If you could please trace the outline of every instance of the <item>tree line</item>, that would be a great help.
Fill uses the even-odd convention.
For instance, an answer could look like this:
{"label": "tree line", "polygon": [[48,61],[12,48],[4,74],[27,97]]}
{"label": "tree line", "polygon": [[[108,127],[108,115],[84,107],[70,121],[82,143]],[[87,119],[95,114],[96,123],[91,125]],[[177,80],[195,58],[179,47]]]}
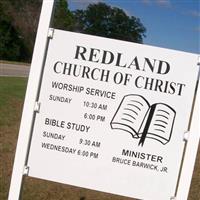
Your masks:
{"label": "tree line", "polygon": [[[138,43],[142,43],[145,36],[146,30],[140,19],[134,16],[129,16],[121,9],[116,7],[112,7],[104,3],[89,4],[89,6],[84,10],[69,11],[67,0],[57,0],[55,6],[55,10],[52,25],[53,28],[88,34],[134,42]],[[2,0],[0,3],[0,60],[20,61],[29,62],[31,61],[32,54],[39,18],[42,2],[42,0]]]}

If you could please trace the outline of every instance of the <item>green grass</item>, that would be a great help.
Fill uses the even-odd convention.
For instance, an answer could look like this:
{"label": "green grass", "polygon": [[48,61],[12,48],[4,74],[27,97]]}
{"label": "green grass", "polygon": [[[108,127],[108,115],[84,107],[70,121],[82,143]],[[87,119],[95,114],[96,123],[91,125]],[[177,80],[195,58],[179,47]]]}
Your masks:
{"label": "green grass", "polygon": [[0,77],[0,126],[10,125],[17,120],[18,120],[16,113],[18,111],[18,107],[19,105],[24,99],[25,92],[27,80],[26,78],[20,78],[4,77]]}
{"label": "green grass", "polygon": [[[18,78],[0,77],[0,200],[7,200],[9,188],[16,146],[21,115],[27,82],[27,78]],[[90,190],[85,189],[57,183],[37,179],[29,177],[25,177],[22,192],[22,199],[25,200],[88,200],[133,200],[132,198],[128,198]],[[193,177],[190,193],[188,200],[200,200],[200,155],[199,153],[197,160]]]}
{"label": "green grass", "polygon": [[0,77],[0,173],[0,199],[3,200],[7,199],[8,191],[9,187],[12,168],[17,139],[19,124],[21,116],[22,105],[24,100],[25,91],[26,89],[27,79],[25,78]]}
{"label": "green grass", "polygon": [[5,77],[0,77],[0,94],[1,96],[0,101],[0,105],[8,105],[5,103],[14,98],[14,99],[23,100],[24,98],[26,86],[27,80],[27,78],[23,78]]}

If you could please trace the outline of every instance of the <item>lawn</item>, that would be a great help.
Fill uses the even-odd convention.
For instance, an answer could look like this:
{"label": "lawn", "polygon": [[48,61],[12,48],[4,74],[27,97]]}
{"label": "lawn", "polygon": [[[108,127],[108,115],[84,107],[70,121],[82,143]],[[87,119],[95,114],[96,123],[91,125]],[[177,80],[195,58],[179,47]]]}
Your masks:
{"label": "lawn", "polygon": [[[0,200],[6,200],[8,196],[9,187],[11,176],[17,139],[18,132],[22,110],[25,92],[26,88],[27,80],[26,78],[20,78],[0,77]],[[50,182],[43,180],[36,179],[29,177],[25,177],[24,182],[22,193],[22,199],[25,200],[87,200],[133,200],[132,198],[128,198],[109,194],[66,185]],[[191,189],[190,191],[189,200],[200,200],[200,153],[198,156],[195,167],[195,171],[193,176]]]}

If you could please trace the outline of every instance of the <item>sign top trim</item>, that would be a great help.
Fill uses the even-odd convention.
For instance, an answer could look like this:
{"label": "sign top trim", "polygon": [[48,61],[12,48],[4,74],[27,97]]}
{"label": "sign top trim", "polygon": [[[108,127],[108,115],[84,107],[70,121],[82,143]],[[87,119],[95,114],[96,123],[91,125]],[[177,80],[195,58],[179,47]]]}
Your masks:
{"label": "sign top trim", "polygon": [[[76,35],[80,38],[80,36],[83,37],[88,37],[88,36],[92,38],[97,38],[108,41],[108,40],[113,41],[115,41],[119,43],[122,43],[123,45],[127,43],[128,45],[133,44],[139,47],[143,47],[159,49],[163,51],[163,52],[165,51],[169,51],[173,53],[187,54],[188,56],[192,55],[190,56],[196,56],[200,57],[200,54],[196,53],[192,53],[190,52],[184,51],[173,49],[162,47],[151,45],[150,44],[138,43],[122,40],[118,39],[108,38],[102,36],[87,34],[74,32],[70,31],[66,31],[59,29],[54,29],[53,27],[53,30],[62,31],[60,32],[68,33],[66,32]],[[197,61],[198,63],[198,58]]]}

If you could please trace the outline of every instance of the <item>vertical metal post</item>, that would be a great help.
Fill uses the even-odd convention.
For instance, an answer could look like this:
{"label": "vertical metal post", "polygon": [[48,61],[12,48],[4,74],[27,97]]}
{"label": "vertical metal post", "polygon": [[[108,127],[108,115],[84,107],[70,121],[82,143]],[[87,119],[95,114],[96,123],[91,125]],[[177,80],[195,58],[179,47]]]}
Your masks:
{"label": "vertical metal post", "polygon": [[[188,196],[194,168],[196,155],[197,153],[200,137],[200,88],[198,85],[196,96],[196,100],[193,113],[191,125],[188,139],[187,144],[182,170],[179,183],[177,192],[176,197],[177,200],[187,200]],[[200,63],[198,64],[199,66],[200,64]]]}
{"label": "vertical metal post", "polygon": [[39,23],[38,28],[32,60],[28,83],[27,88],[24,105],[19,133],[14,163],[11,181],[8,200],[18,200],[19,198],[23,180],[24,170],[26,162],[27,155],[29,148],[29,142],[31,134],[31,131],[34,114],[34,109],[35,103],[37,96],[40,79],[41,74],[45,57],[45,53],[48,40],[48,32],[51,20],[54,4],[54,0],[43,0]]}

